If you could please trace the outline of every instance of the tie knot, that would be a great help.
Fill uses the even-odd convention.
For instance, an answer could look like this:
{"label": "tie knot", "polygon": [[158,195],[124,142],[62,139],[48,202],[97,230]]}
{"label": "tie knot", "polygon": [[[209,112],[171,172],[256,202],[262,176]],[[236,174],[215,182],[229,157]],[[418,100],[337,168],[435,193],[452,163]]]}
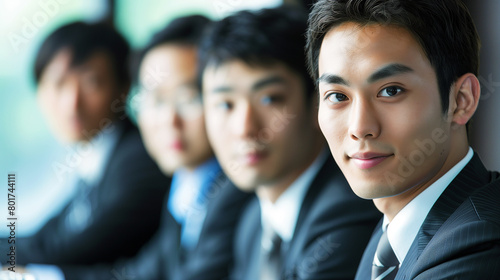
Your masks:
{"label": "tie knot", "polygon": [[380,263],[384,266],[392,266],[400,264],[396,256],[388,239],[387,235],[387,231],[385,231],[381,237],[377,247],[376,255]]}
{"label": "tie knot", "polygon": [[265,232],[263,232],[263,233],[261,241],[261,245],[264,251],[270,253],[279,249],[282,241],[279,235],[273,230],[269,230]]}

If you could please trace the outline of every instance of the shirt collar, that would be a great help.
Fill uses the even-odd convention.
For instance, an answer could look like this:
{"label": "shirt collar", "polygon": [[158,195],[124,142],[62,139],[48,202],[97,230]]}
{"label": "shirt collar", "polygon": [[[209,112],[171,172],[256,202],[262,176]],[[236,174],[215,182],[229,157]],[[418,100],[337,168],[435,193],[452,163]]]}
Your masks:
{"label": "shirt collar", "polygon": [[174,172],[172,180],[168,202],[168,209],[181,224],[188,212],[193,210],[191,209],[199,209],[201,205],[205,204],[209,200],[205,198],[206,194],[211,186],[211,182],[216,180],[216,178],[220,172],[221,168],[217,160],[213,157],[193,170],[189,170],[181,168]]}
{"label": "shirt collar", "polygon": [[81,162],[77,165],[76,170],[79,177],[84,180],[87,185],[94,186],[98,184],[105,172],[105,168],[118,141],[123,128],[117,121],[105,129],[101,130],[98,134],[93,137],[91,141],[85,143],[81,142],[77,143],[73,148],[76,157],[81,157]]}
{"label": "shirt collar", "polygon": [[388,239],[401,265],[405,258],[420,228],[431,209],[434,204],[448,186],[467,164],[471,159],[473,155],[473,150],[469,147],[467,155],[445,174],[426,189],[411,201],[401,210],[398,213],[390,223],[387,217],[384,215],[383,226],[383,230],[387,232]]}
{"label": "shirt collar", "polygon": [[288,242],[292,239],[301,206],[307,191],[313,180],[328,157],[329,155],[328,151],[324,149],[306,171],[301,174],[281,195],[275,202],[274,204],[267,200],[259,200],[261,208],[261,219],[263,230],[268,230],[267,227],[270,226],[280,237],[284,242]]}

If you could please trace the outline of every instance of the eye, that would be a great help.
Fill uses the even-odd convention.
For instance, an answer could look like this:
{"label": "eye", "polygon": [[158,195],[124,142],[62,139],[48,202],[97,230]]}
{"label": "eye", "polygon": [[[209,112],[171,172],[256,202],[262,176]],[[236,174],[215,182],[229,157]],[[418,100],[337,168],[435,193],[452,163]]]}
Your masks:
{"label": "eye", "polygon": [[216,106],[217,108],[222,110],[224,111],[228,111],[232,109],[233,108],[233,104],[231,102],[227,101],[222,101],[216,104]]}
{"label": "eye", "polygon": [[343,102],[348,100],[348,98],[345,94],[339,93],[335,93],[335,92],[333,93],[329,93],[325,98],[325,100],[327,100],[332,103],[338,103]]}
{"label": "eye", "polygon": [[397,95],[402,92],[405,91],[401,88],[396,86],[392,86],[385,88],[381,91],[380,90],[379,96],[386,97],[391,97]]}
{"label": "eye", "polygon": [[279,95],[268,95],[261,98],[261,103],[264,105],[269,105],[274,103],[278,103],[284,100],[283,96]]}

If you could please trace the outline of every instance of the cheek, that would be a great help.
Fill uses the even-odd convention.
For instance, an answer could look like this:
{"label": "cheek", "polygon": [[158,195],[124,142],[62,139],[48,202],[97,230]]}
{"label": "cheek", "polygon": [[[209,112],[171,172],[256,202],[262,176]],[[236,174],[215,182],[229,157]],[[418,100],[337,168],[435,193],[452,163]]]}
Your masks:
{"label": "cheek", "polygon": [[82,99],[82,108],[89,117],[100,119],[107,118],[111,116],[113,112],[118,113],[119,110],[123,110],[123,102],[121,102],[119,98],[113,96],[111,92],[99,92],[98,94],[86,97]]}
{"label": "cheek", "polygon": [[318,120],[319,126],[321,131],[331,148],[333,153],[334,152],[333,148],[340,145],[343,139],[342,135],[346,134],[347,132],[346,128],[342,125],[347,123],[341,119],[341,114],[335,114],[330,110],[321,106],[320,106],[318,114]]}
{"label": "cheek", "polygon": [[143,113],[138,115],[137,121],[141,136],[146,147],[149,153],[153,157],[157,156],[155,151],[160,144],[161,137],[158,137],[156,126],[156,122],[151,114]]}
{"label": "cheek", "polygon": [[198,117],[192,119],[184,120],[184,122],[182,126],[185,133],[186,140],[193,143],[201,145],[204,145],[207,140],[207,134],[204,119],[203,117]]}
{"label": "cheek", "polygon": [[227,128],[225,128],[224,119],[217,115],[216,113],[209,110],[205,110],[205,126],[207,135],[210,143],[218,155],[226,149],[221,149],[218,147],[224,147],[226,137],[225,133],[227,133]]}
{"label": "cheek", "polygon": [[[428,106],[414,106],[403,111],[399,112],[394,112],[397,118],[389,118],[385,120],[386,126],[384,131],[391,132],[391,135],[385,135],[394,141],[397,141],[400,147],[407,147],[414,150],[415,142],[430,140],[434,131],[444,128],[443,116],[441,114],[440,108],[431,108]],[[426,110],[418,109],[413,108],[426,108],[430,108]],[[407,153],[412,151],[406,151]]]}
{"label": "cheek", "polygon": [[142,137],[147,138],[144,140],[149,140],[150,137],[154,135],[154,131],[156,126],[155,124],[156,122],[151,114],[144,113],[140,113],[142,114],[139,114],[137,119],[139,128],[142,135],[145,135]]}
{"label": "cheek", "polygon": [[41,110],[45,115],[49,115],[54,114],[61,110],[56,110],[57,105],[58,101],[54,96],[44,91],[39,91],[37,101],[39,105]]}

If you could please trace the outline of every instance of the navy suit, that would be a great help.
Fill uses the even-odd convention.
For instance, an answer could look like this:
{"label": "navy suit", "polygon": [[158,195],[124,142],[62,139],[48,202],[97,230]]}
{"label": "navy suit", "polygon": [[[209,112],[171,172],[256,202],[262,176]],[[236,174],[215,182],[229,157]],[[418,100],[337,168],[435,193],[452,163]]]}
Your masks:
{"label": "navy suit", "polygon": [[[241,192],[229,181],[222,171],[213,182],[208,198],[207,212],[197,245],[194,250],[188,252],[182,249],[180,242],[181,227],[172,216],[165,205],[163,209],[162,225],[158,233],[134,258],[124,259],[112,265],[76,266],[66,266],[62,267],[66,280],[78,279],[84,280],[135,279],[154,280],[158,279],[193,280],[220,280],[228,277],[233,258],[232,240],[234,236],[235,226],[246,203],[253,195]],[[165,201],[169,200],[167,195]]]}
{"label": "navy suit", "polygon": [[[500,183],[499,174],[495,172],[488,172],[476,154],[445,190],[431,209],[412,244],[406,257],[400,267],[396,279],[454,279],[500,279]],[[372,262],[378,241],[382,233],[381,228],[379,224],[363,256],[356,278],[360,280],[370,279]]]}
{"label": "navy suit", "polygon": [[[36,263],[63,265],[88,264],[113,261],[121,257],[133,255],[152,237],[159,227],[161,208],[163,203],[162,199],[168,189],[170,180],[161,173],[159,169],[146,152],[137,129],[129,120],[121,121],[122,131],[104,170],[102,180],[87,193],[78,193],[65,207],[62,211],[51,219],[36,233],[32,237],[21,238],[16,241],[17,257],[17,264]],[[72,231],[64,226],[76,202],[83,199],[88,202],[91,220],[80,231]]]}
{"label": "navy suit", "polygon": [[[282,245],[282,259],[284,263],[282,274],[282,279],[353,279],[364,249],[381,214],[374,206],[372,202],[358,198],[352,191],[344,177],[332,158],[328,157],[309,187],[301,207],[293,236],[290,242]],[[232,279],[239,280],[247,279],[252,280],[259,279],[259,254],[262,230],[260,206],[256,197],[248,206],[243,215],[239,225],[235,241],[235,266],[232,272]]]}

